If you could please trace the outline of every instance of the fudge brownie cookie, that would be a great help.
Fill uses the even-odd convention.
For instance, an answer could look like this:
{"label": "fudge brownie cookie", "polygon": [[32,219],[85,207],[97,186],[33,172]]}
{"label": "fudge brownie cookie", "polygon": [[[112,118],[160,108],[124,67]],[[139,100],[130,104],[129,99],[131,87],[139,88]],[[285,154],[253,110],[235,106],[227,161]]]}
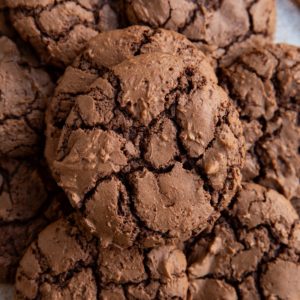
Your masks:
{"label": "fudge brownie cookie", "polygon": [[[103,33],[92,39],[88,44],[85,51],[76,59],[72,65],[67,68],[64,74],[60,79],[52,100],[49,106],[46,114],[47,132],[46,146],[45,155],[50,166],[51,167],[56,154],[57,146],[61,131],[67,117],[73,105],[76,95],[87,92],[89,87],[98,76],[99,74],[103,74],[108,68],[118,64],[127,59],[142,54],[158,52],[177,54],[188,60],[189,58],[198,59],[199,67],[204,69],[211,70],[209,63],[202,52],[183,36],[175,32],[164,30],[153,30],[148,27],[142,26],[133,26],[125,29],[112,31]],[[213,72],[209,71],[207,74],[211,80],[217,82],[217,78]]]}
{"label": "fudge brownie cookie", "polygon": [[197,242],[188,250],[189,299],[201,300],[212,299],[243,299],[247,300],[272,299],[283,299],[298,300],[300,293],[300,224],[297,214],[288,200],[277,192],[252,183],[244,185],[234,201],[233,206],[218,222],[210,234],[199,236]]}
{"label": "fudge brownie cookie", "polygon": [[160,27],[180,32],[199,45],[202,50],[217,59],[220,59],[221,64],[226,64],[234,59],[237,51],[242,51],[246,46],[267,40],[271,40],[275,29],[276,6],[274,0],[215,0],[211,1],[205,0],[198,0],[194,1],[186,0],[156,0],[152,1],[144,0],[124,0],[128,19],[131,24],[144,24],[155,28]]}
{"label": "fudge brownie cookie", "polygon": [[48,0],[31,0],[27,1],[19,0],[7,0],[7,4],[10,10],[11,19],[14,26],[24,40],[30,42],[40,55],[44,61],[59,67],[63,67],[70,64],[85,46],[87,42],[99,32],[114,29],[119,26],[119,22],[115,6],[117,1],[101,0],[81,0],[77,1],[73,0],[64,1]]}
{"label": "fudge brownie cookie", "polygon": [[11,159],[1,159],[0,162],[0,282],[9,282],[13,281],[16,267],[19,260],[36,235],[49,221],[59,217],[60,209],[60,202],[59,200],[62,196],[52,184],[42,167],[30,161],[22,162]]}
{"label": "fudge brownie cookie", "polygon": [[244,129],[248,153],[243,173],[243,180],[248,181],[253,180],[276,190],[289,199],[300,199],[300,187],[299,183],[300,177],[300,93],[300,48],[287,45],[270,45],[263,48],[256,48],[241,56],[229,67],[222,70],[220,78],[226,86],[240,113]]}
{"label": "fudge brownie cookie", "polygon": [[203,68],[198,59],[164,53],[157,52],[138,55],[110,68],[103,75],[99,75],[87,91],[78,96],[62,131],[56,159],[53,164],[53,169],[60,185],[68,195],[73,206],[80,209],[85,223],[90,230],[99,236],[103,247],[113,244],[122,247],[129,247],[136,243],[145,248],[163,244],[171,241],[181,242],[208,228],[218,216],[219,212],[227,206],[240,183],[240,169],[243,163],[244,153],[244,141],[238,114],[225,93],[212,78],[213,68]]}
{"label": "fudge brownie cookie", "polygon": [[52,95],[53,85],[49,76],[35,61],[26,55],[20,52],[15,43],[3,35],[0,39],[0,135],[0,156],[19,157],[23,157],[36,154],[41,151],[43,142],[44,118],[44,113],[49,96]]}
{"label": "fudge brownie cookie", "polygon": [[96,239],[86,235],[77,225],[77,221],[72,217],[61,219],[50,225],[40,233],[37,239],[28,249],[20,263],[16,278],[16,299],[42,299],[46,298],[57,299],[118,299],[122,300],[131,299],[186,299],[188,284],[186,273],[187,262],[184,253],[173,246],[165,246],[144,251],[134,247],[123,249],[112,247],[105,249],[100,249]]}

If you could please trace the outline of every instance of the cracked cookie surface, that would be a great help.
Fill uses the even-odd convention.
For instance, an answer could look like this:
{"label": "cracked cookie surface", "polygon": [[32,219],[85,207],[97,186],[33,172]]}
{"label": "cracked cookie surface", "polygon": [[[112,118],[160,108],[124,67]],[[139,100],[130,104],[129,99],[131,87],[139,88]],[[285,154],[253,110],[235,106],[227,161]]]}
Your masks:
{"label": "cracked cookie surface", "polygon": [[215,0],[213,1],[201,0],[192,1],[188,0],[156,0],[152,1],[142,0],[124,0],[127,17],[131,24],[136,24],[147,25],[156,28],[160,27],[180,32],[192,41],[198,44],[201,50],[210,55],[219,62],[220,65],[225,65],[234,60],[237,53],[242,51],[250,45],[264,42],[264,40],[271,40],[275,30],[276,5],[274,0]]}
{"label": "cracked cookie surface", "polygon": [[70,0],[66,1],[56,0],[39,1],[7,0],[7,5],[10,9],[11,20],[14,26],[24,40],[30,42],[40,55],[44,61],[59,67],[64,67],[70,64],[86,45],[89,40],[100,32],[114,29],[119,26],[119,19],[116,10],[117,1],[99,0]]}
{"label": "cracked cookie surface", "polygon": [[61,210],[60,203],[62,196],[57,187],[50,185],[50,181],[42,167],[31,161],[20,161],[12,159],[1,159],[0,162],[0,282],[12,282],[14,279],[15,271],[18,263],[25,250],[35,238],[38,232],[50,222],[58,218]]}
{"label": "cracked cookie surface", "polygon": [[[122,62],[127,59],[142,54],[158,52],[173,54],[184,56],[186,60],[193,59],[199,60],[199,67],[204,69],[211,70],[209,63],[202,52],[200,51],[190,42],[183,36],[175,32],[171,32],[166,30],[153,30],[148,27],[142,26],[133,26],[128,28],[120,30],[116,30],[100,34],[89,42],[84,52],[76,59],[72,65],[67,68],[64,74],[60,79],[53,98],[48,107],[46,115],[46,122],[47,126],[46,131],[46,146],[45,155],[50,166],[51,167],[56,155],[59,138],[66,119],[74,103],[76,96],[87,92],[89,87],[96,79],[100,75],[105,73],[107,69]],[[214,73],[210,71],[207,74],[212,81],[218,82]]]}
{"label": "cracked cookie surface", "polygon": [[80,222],[77,215],[63,218],[48,226],[29,247],[20,263],[16,278],[16,299],[40,299],[50,295],[52,299],[80,298],[91,299],[119,299],[124,300],[143,299],[147,300],[156,299],[195,299],[199,300],[214,299],[245,299],[258,300],[263,298],[286,299],[296,300],[299,294],[299,266],[300,244],[299,236],[300,230],[299,218],[288,200],[276,192],[255,184],[244,184],[229,210],[218,221],[210,233],[204,233],[188,243],[184,247],[164,246],[147,249],[141,249],[134,246],[127,249],[122,249],[111,246],[103,248],[99,245],[99,241],[79,226]]}
{"label": "cracked cookie surface", "polygon": [[43,141],[44,119],[44,112],[48,101],[48,97],[52,96],[53,85],[49,76],[38,64],[35,60],[21,53],[14,42],[3,35],[0,39],[0,156],[13,157],[24,157],[37,154],[41,152]]}
{"label": "cracked cookie surface", "polygon": [[287,45],[269,45],[265,47],[253,49],[238,58],[236,62],[229,67],[223,69],[220,73],[220,79],[227,88],[231,97],[235,102],[240,114],[245,133],[247,152],[245,166],[242,173],[244,181],[254,181],[278,191],[294,202],[297,207],[300,197],[299,183],[300,179],[300,128],[299,124],[300,116],[300,48]]}
{"label": "cracked cookie surface", "polygon": [[[77,97],[74,105],[66,121],[60,139],[56,159],[53,163],[53,169],[60,185],[68,195],[72,205],[80,210],[86,225],[90,230],[99,236],[103,247],[113,244],[126,248],[136,244],[146,247],[164,244],[170,241],[178,242],[183,241],[211,226],[221,210],[227,206],[240,183],[240,170],[242,166],[244,155],[243,137],[238,116],[226,94],[217,84],[211,67],[204,68],[197,57],[156,52],[135,56],[107,69],[102,75],[98,74],[89,90]],[[91,57],[95,57],[94,51],[87,50]]]}
{"label": "cracked cookie surface", "polygon": [[28,249],[21,262],[16,277],[16,299],[37,299],[47,297],[54,299],[116,299],[124,300],[131,299],[186,299],[188,284],[186,273],[187,262],[185,256],[181,250],[173,246],[164,246],[152,249],[142,250],[136,247],[131,247],[127,249],[122,249],[111,246],[106,249],[101,248],[98,244],[96,239],[83,233],[74,215],[69,217],[61,219],[47,227],[32,244]]}
{"label": "cracked cookie surface", "polygon": [[298,215],[288,200],[280,194],[275,191],[253,183],[246,183],[233,202],[233,206],[222,216],[210,234],[199,236],[197,241],[188,249],[188,253],[189,299],[219,299],[223,297],[227,299],[249,299],[253,300],[264,299],[298,299],[300,291],[299,286],[300,265],[299,261],[300,249],[299,231],[300,227]]}

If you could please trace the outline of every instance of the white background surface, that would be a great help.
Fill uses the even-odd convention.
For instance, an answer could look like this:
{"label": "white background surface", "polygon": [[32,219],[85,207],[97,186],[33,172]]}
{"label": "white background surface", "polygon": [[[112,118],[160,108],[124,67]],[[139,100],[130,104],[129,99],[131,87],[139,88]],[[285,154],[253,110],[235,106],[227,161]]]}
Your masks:
{"label": "white background surface", "polygon": [[[290,0],[277,0],[277,21],[276,42],[281,43],[287,43],[296,45],[300,46],[300,7],[298,7]],[[0,300],[13,300],[13,290],[12,286],[0,284]]]}

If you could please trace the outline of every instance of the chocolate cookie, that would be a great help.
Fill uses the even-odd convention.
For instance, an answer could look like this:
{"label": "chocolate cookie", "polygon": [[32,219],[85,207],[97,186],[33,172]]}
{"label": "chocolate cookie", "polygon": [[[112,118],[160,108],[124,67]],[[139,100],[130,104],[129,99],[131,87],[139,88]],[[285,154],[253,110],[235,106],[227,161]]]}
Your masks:
{"label": "chocolate cookie", "polygon": [[53,85],[49,76],[39,65],[34,59],[20,52],[15,43],[3,35],[0,39],[0,95],[1,99],[0,104],[0,156],[19,157],[34,155],[41,151],[43,142],[44,118],[44,112],[48,101],[48,97],[52,94],[53,89]]}
{"label": "chocolate cookie", "polygon": [[93,82],[97,79],[98,75],[104,74],[108,68],[118,64],[127,59],[142,54],[160,52],[184,56],[186,60],[191,59],[195,59],[199,60],[198,64],[204,69],[210,70],[206,74],[212,80],[217,82],[216,77],[203,53],[183,36],[175,32],[164,30],[154,30],[144,26],[133,26],[122,30],[116,30],[100,34],[89,42],[85,50],[75,61],[71,66],[67,68],[64,74],[60,79],[52,100],[48,108],[46,116],[47,130],[47,137],[45,154],[50,168],[55,158],[59,139],[66,119],[74,103],[76,96],[82,93],[86,93]]}
{"label": "chocolate cookie", "polygon": [[[227,206],[240,183],[240,170],[242,166],[244,155],[243,137],[238,115],[226,94],[216,83],[211,66],[203,69],[199,59],[181,55],[154,52],[136,56],[110,68],[102,74],[98,74],[94,82],[86,92],[78,96],[66,122],[61,136],[56,159],[53,164],[53,169],[60,185],[68,195],[73,206],[81,210],[84,221],[89,229],[99,236],[103,247],[113,244],[122,247],[129,247],[136,243],[147,248],[173,241],[183,241],[204,230],[212,224],[222,209]],[[95,57],[94,52],[90,50],[90,56]]]}
{"label": "chocolate cookie", "polygon": [[7,4],[11,12],[11,19],[14,26],[24,40],[30,42],[40,55],[44,61],[59,67],[63,67],[70,64],[85,46],[87,42],[99,32],[113,29],[119,27],[119,21],[115,6],[117,1],[103,0],[82,0],[78,1],[72,0],[68,1],[42,0],[44,1],[31,0],[27,1],[19,0],[7,0]]}
{"label": "chocolate cookie", "polygon": [[188,284],[186,273],[186,259],[184,253],[173,246],[165,246],[145,251],[134,247],[122,250],[114,247],[103,249],[98,246],[95,238],[85,235],[77,225],[77,221],[72,216],[67,219],[62,219],[48,226],[31,245],[25,254],[20,264],[16,278],[16,299],[42,299],[46,298],[57,299],[146,299],[186,299]]}
{"label": "chocolate cookie", "polygon": [[160,27],[177,31],[185,35],[192,41],[198,44],[201,49],[218,60],[221,65],[226,64],[233,60],[238,51],[242,51],[251,44],[255,44],[267,40],[271,40],[275,30],[275,26],[276,8],[274,0],[260,0],[256,1],[252,0],[215,0],[211,1],[205,0],[198,0],[194,1],[186,0],[157,0],[153,1],[143,0],[124,0],[128,19],[131,24],[144,24],[155,28]]}
{"label": "chocolate cookie", "polygon": [[11,159],[1,159],[0,162],[0,282],[9,282],[13,281],[17,264],[26,249],[36,236],[38,232],[52,220],[58,218],[61,210],[60,205],[61,192],[59,193],[53,185],[49,185],[50,181],[41,167],[30,161],[19,161]]}
{"label": "chocolate cookie", "polygon": [[199,236],[197,241],[192,247],[188,256],[189,294],[189,299],[243,299],[247,300],[272,299],[285,299],[298,300],[300,293],[300,265],[299,261],[300,255],[300,224],[297,214],[288,200],[274,190],[270,190],[255,184],[245,184],[243,188],[234,201],[233,206],[217,223],[211,234]]}
{"label": "chocolate cookie", "polygon": [[90,236],[78,226],[79,222],[75,215],[61,219],[47,227],[31,245],[21,261],[16,278],[16,299],[37,299],[47,297],[54,299],[78,298],[91,299],[178,299],[246,299],[257,300],[264,297],[296,300],[299,294],[299,259],[300,249],[299,230],[300,232],[299,219],[287,199],[276,192],[254,184],[246,184],[236,198],[231,209],[217,223],[211,233],[200,235],[195,242],[187,245],[188,264],[184,252],[173,246],[166,246],[145,250],[134,247],[122,250],[113,246],[105,249],[99,247],[97,239]]}
{"label": "chocolate cookie", "polygon": [[265,186],[273,188],[292,200],[300,199],[300,187],[299,183],[300,177],[300,123],[300,48],[286,45],[270,45],[267,47],[254,49],[243,55],[231,66],[222,70],[220,78],[227,88],[232,99],[234,99],[241,116],[247,144],[247,155],[246,164],[243,171],[243,180],[248,181],[254,180]]}

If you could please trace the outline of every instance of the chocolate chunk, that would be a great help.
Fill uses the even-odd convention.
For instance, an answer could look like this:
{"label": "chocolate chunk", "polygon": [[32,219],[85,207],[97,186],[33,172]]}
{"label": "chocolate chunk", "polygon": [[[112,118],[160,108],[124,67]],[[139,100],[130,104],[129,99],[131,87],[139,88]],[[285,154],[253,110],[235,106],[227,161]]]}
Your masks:
{"label": "chocolate chunk", "polygon": [[[62,131],[56,159],[53,163],[53,171],[62,187],[68,195],[72,205],[82,211],[83,219],[89,229],[100,237],[103,248],[111,244],[126,248],[136,244],[146,247],[165,244],[169,241],[184,241],[209,227],[228,204],[235,193],[240,181],[239,171],[243,163],[244,153],[243,137],[237,114],[223,90],[216,83],[211,68],[203,70],[198,58],[156,52],[139,55],[124,61],[112,67],[102,75],[98,75],[88,91],[78,96]],[[173,151],[166,164],[159,164],[165,153],[155,153],[160,158],[154,163],[149,162],[148,153],[153,150],[149,141],[153,135],[161,139],[160,143],[166,143],[161,127],[160,134],[155,133],[163,120],[173,126]]]}
{"label": "chocolate chunk", "polygon": [[48,97],[52,94],[53,89],[53,85],[48,74],[31,58],[19,51],[15,43],[3,35],[0,39],[0,156],[19,157],[24,157],[37,154],[41,152],[43,147],[44,113],[48,101]]}
{"label": "chocolate chunk", "polygon": [[10,17],[15,28],[24,40],[30,42],[45,62],[52,64],[59,67],[63,67],[70,64],[86,45],[89,40],[100,32],[114,29],[119,26],[119,18],[116,11],[116,1],[101,0],[59,1],[49,0],[39,1],[7,0],[7,5],[10,9]]}
{"label": "chocolate chunk", "polygon": [[187,264],[185,256],[181,250],[173,246],[165,246],[144,251],[136,247],[121,249],[111,246],[105,250],[98,246],[96,239],[84,233],[81,228],[77,226],[78,221],[75,215],[61,219],[47,227],[44,231],[40,233],[38,239],[29,247],[20,264],[16,278],[16,299],[36,299],[50,296],[54,299],[76,298],[95,299],[169,299],[173,298],[180,299],[186,299],[188,284],[186,269]]}
{"label": "chocolate chunk", "polygon": [[61,201],[66,201],[62,193],[51,180],[47,174],[44,166],[31,161],[19,161],[11,159],[1,159],[0,162],[0,282],[13,282],[17,265],[25,250],[36,237],[40,230],[55,219],[59,218],[64,210]]}
{"label": "chocolate chunk", "polygon": [[300,198],[299,182],[300,178],[300,129],[299,125],[300,107],[300,81],[299,76],[300,48],[287,45],[269,45],[263,48],[258,48],[250,50],[229,67],[222,70],[221,79],[228,90],[240,113],[244,129],[247,147],[247,155],[246,164],[243,171],[243,180],[248,181],[253,180],[268,187],[275,189],[296,204]]}
{"label": "chocolate chunk", "polygon": [[255,184],[248,183],[243,185],[242,189],[234,200],[232,209],[228,210],[217,223],[210,234],[200,235],[188,251],[188,260],[189,264],[188,271],[190,285],[189,289],[190,299],[206,299],[207,295],[212,299],[220,299],[224,297],[228,299],[260,299],[264,298],[285,299],[297,299],[299,294],[299,275],[300,270],[299,257],[300,253],[299,232],[299,218],[289,201],[277,192]]}
{"label": "chocolate chunk", "polygon": [[128,20],[132,24],[147,25],[156,28],[160,27],[173,30],[183,34],[198,45],[200,49],[214,58],[219,61],[220,65],[226,65],[234,60],[238,52],[242,52],[246,48],[252,45],[263,43],[267,40],[271,40],[275,30],[276,9],[275,0],[269,0],[250,1],[246,0],[216,0],[212,1],[202,0],[193,1],[185,0],[157,0],[153,1],[141,0],[125,0],[125,7]]}

